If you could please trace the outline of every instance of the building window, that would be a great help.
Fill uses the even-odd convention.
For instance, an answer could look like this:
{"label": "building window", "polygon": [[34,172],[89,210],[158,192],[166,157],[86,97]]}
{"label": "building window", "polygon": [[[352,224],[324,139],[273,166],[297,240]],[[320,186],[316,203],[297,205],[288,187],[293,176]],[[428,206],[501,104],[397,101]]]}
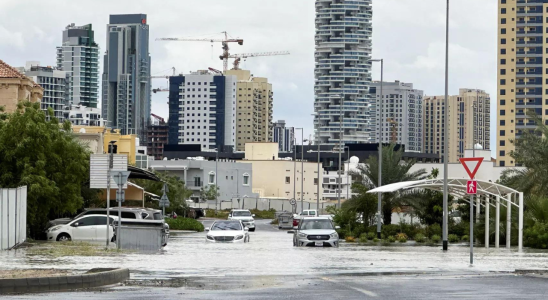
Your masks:
{"label": "building window", "polygon": [[249,184],[249,176],[250,178],[249,173],[248,175],[247,173],[243,175],[243,185],[248,186]]}
{"label": "building window", "polygon": [[505,156],[505,152],[506,151],[502,150],[499,152],[499,156]]}
{"label": "building window", "polygon": [[506,89],[501,89],[500,91],[500,95],[506,95],[505,90]]}
{"label": "building window", "polygon": [[506,14],[506,8],[502,8],[501,10],[501,14]]}
{"label": "building window", "polygon": [[[506,39],[501,39],[501,44],[506,44]],[[504,18],[503,20],[505,20]],[[504,24],[504,23],[503,22],[503,24]]]}
{"label": "building window", "polygon": [[505,146],[505,141],[503,140],[502,139],[499,143],[500,146]]}
{"label": "building window", "polygon": [[501,59],[500,62],[501,65],[505,65],[506,63],[506,59]]}
{"label": "building window", "polygon": [[505,79],[501,79],[500,81],[500,85],[505,85],[506,84],[506,80]]}
{"label": "building window", "polygon": [[290,177],[288,176],[286,176],[285,181],[286,184],[290,184],[291,182]]}
{"label": "building window", "polygon": [[505,136],[505,130],[500,130],[500,136]]}
{"label": "building window", "polygon": [[500,105],[505,105],[505,100],[500,100]]}
{"label": "building window", "polygon": [[506,29],[504,28],[501,29],[501,34],[506,34]]}
{"label": "building window", "polygon": [[501,69],[500,71],[500,75],[506,75],[506,70],[505,69]]}
{"label": "building window", "polygon": [[500,161],[500,166],[503,167],[505,166],[505,161]]}
{"label": "building window", "polygon": [[500,110],[500,115],[503,116],[505,115],[505,110]]}
{"label": "building window", "polygon": [[505,126],[505,120],[500,120],[500,126]]}
{"label": "building window", "polygon": [[211,184],[215,184],[215,172],[210,172],[209,175],[209,179],[208,183]]}

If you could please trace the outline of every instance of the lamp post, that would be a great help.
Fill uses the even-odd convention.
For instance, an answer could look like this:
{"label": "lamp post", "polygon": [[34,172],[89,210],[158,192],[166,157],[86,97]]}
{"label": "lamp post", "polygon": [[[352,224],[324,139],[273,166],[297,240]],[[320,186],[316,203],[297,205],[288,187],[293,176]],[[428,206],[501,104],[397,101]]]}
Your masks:
{"label": "lamp post", "polygon": [[[109,156],[108,160],[109,160],[107,172],[107,225],[106,246],[108,249],[109,245],[110,239],[109,239],[110,223],[110,197],[111,175],[111,170],[113,167],[113,159],[114,145],[117,141],[110,141],[109,144],[108,148]],[[121,226],[121,219],[119,219],[118,222],[118,226]]]}
{"label": "lamp post", "polygon": [[[293,138],[294,142],[294,181],[293,179],[294,184],[293,199],[296,199],[296,150],[296,139],[295,137]],[[297,128],[294,129],[297,130]]]}
{"label": "lamp post", "polygon": [[318,152],[317,173],[317,206],[316,208],[318,212],[318,216],[319,214],[319,210],[320,210],[319,206],[320,200],[320,162],[320,145],[321,143],[319,139],[317,140]]}
{"label": "lamp post", "polygon": [[343,148],[346,149],[347,149],[347,166],[348,166],[346,170],[347,188],[346,200],[349,200],[349,188],[350,184],[349,177],[350,163],[349,158],[350,150],[347,146]]}
{"label": "lamp post", "polygon": [[[447,0],[446,11],[446,39],[445,62],[445,100],[444,123],[444,139],[443,137],[444,145],[444,175],[443,198],[443,251],[448,251],[448,133],[449,135],[448,126],[449,125],[448,118],[449,105],[448,98],[448,80],[449,58],[449,0]],[[472,240],[472,236],[470,236],[470,240]]]}
{"label": "lamp post", "polygon": [[[383,120],[382,122],[383,114],[383,108],[382,104],[383,100],[383,81],[384,63],[384,59],[372,59],[371,62],[380,62],[381,66],[380,96],[380,100],[378,101],[379,111],[379,116],[378,120],[379,122],[378,126],[379,130],[378,147],[378,163],[379,167],[378,174],[378,183],[377,187],[383,186],[382,185],[382,136]],[[381,239],[381,220],[382,198],[382,194],[380,191],[378,194],[378,200],[377,223],[377,238]]]}
{"label": "lamp post", "polygon": [[218,184],[217,186],[218,180],[217,182],[218,176],[218,148],[215,149],[216,153],[216,157],[215,172],[215,199],[216,203],[215,208],[215,215],[217,215],[218,205]]}
{"label": "lamp post", "polygon": [[[301,213],[303,212],[304,208],[304,197],[303,193],[304,183],[304,147],[304,129],[302,128],[294,128],[297,130],[301,130]],[[295,155],[296,157],[296,152]],[[295,182],[294,185],[295,187]]]}
{"label": "lamp post", "polygon": [[342,154],[343,132],[342,128],[343,118],[344,94],[343,96],[341,93],[340,98],[340,105],[339,126],[339,148],[338,146],[339,158],[338,179],[338,203],[337,207],[341,209],[341,195],[342,191],[341,172],[342,158]]}

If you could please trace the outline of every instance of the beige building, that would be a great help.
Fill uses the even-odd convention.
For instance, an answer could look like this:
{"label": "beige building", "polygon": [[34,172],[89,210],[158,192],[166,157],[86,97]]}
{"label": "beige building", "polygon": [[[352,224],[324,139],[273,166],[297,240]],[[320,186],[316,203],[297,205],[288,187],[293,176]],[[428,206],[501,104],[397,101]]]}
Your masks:
{"label": "beige building", "polygon": [[542,118],[544,122],[548,116],[548,101],[545,97],[548,92],[548,67],[548,53],[545,49],[548,41],[548,31],[544,29],[546,25],[544,20],[548,18],[548,3],[544,1],[498,1],[498,56],[497,125],[497,166],[513,166],[517,164],[509,154],[515,148],[511,141],[521,136],[524,132],[534,130],[536,125],[529,115],[534,114]]}
{"label": "beige building", "polygon": [[272,124],[273,100],[272,84],[268,82],[268,78],[253,77],[249,70],[227,70],[224,75],[236,75],[238,80],[236,94],[237,99],[236,116],[236,151],[245,151],[245,144],[251,142],[271,142],[273,126]]}
{"label": "beige building", "polygon": [[[459,95],[449,96],[449,123],[448,152],[449,162],[458,162],[458,159],[464,157],[465,149],[472,149],[475,144],[479,144],[484,149],[490,149],[490,96],[484,90],[468,89],[459,89]],[[424,113],[423,111],[424,128],[423,136],[424,140],[424,148],[426,153],[436,153],[440,155],[443,162],[445,136],[444,133],[445,117],[444,119],[445,100],[445,96],[424,96]]]}
{"label": "beige building", "polygon": [[[290,199],[294,197],[299,201],[301,198],[301,183],[303,183],[303,189],[304,201],[313,202],[317,200],[318,182],[319,175],[319,183],[323,182],[323,169],[320,165],[320,174],[318,174],[318,164],[315,162],[306,162],[287,160],[278,159],[278,143],[245,143],[245,159],[241,163],[252,163],[252,190],[262,198],[271,198]],[[320,198],[321,200],[323,191],[320,185]]]}
{"label": "beige building", "polygon": [[33,80],[17,71],[17,70],[0,59],[0,107],[4,107],[4,111],[10,113],[15,111],[19,102],[21,101],[40,102],[44,92],[44,89],[34,82]]}

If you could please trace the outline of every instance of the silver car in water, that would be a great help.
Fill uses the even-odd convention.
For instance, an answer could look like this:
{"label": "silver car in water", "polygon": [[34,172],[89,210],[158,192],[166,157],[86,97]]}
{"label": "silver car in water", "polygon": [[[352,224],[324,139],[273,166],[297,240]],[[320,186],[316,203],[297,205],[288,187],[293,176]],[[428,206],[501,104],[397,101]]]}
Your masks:
{"label": "silver car in water", "polygon": [[310,217],[302,219],[298,227],[294,229],[293,245],[297,247],[307,246],[314,247],[339,247],[339,237],[336,231],[339,227],[334,225],[330,219],[325,217]]}

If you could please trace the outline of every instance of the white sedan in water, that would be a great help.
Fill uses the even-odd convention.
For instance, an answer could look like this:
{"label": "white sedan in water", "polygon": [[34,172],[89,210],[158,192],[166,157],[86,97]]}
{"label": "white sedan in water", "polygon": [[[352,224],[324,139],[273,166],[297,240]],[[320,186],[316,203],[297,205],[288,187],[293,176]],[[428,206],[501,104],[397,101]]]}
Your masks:
{"label": "white sedan in water", "polygon": [[249,229],[243,225],[241,221],[231,220],[215,221],[210,228],[205,229],[207,233],[206,238],[206,242],[221,243],[225,242],[228,243],[246,243],[250,241],[250,237],[248,233]]}
{"label": "white sedan in water", "polygon": [[113,224],[114,220],[118,220],[118,216],[110,216],[109,226],[107,223],[107,215],[86,215],[69,222],[68,224],[56,225],[50,228],[46,232],[48,241],[105,241],[107,236],[107,225],[108,227],[108,234],[111,241],[115,241],[115,234]]}

